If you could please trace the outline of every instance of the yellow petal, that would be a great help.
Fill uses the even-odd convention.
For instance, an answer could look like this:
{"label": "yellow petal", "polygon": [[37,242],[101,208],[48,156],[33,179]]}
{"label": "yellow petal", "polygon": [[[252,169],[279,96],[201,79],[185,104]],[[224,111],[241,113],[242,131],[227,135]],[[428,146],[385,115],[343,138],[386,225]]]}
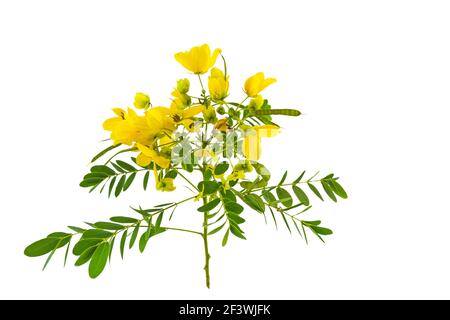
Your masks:
{"label": "yellow petal", "polygon": [[[218,55],[220,54],[222,50],[220,49],[215,49],[211,58],[210,65],[209,63],[208,69],[210,68],[214,65],[215,65]],[[208,70],[204,71],[207,72],[207,71]]]}
{"label": "yellow petal", "polygon": [[124,119],[125,119],[125,111],[123,109],[119,108],[114,108],[112,109],[113,111],[119,118]]}
{"label": "yellow petal", "polygon": [[166,169],[167,168],[170,166],[170,160],[162,156],[157,155],[157,156],[154,157],[153,160],[156,164],[162,168]]}
{"label": "yellow petal", "polygon": [[204,110],[204,106],[202,105],[197,105],[199,106],[194,106],[187,109],[183,110],[182,115],[183,118],[191,118],[196,115],[200,113]]}
{"label": "yellow petal", "polygon": [[114,118],[110,118],[104,121],[103,125],[103,129],[109,131],[113,131],[114,129],[120,121],[124,121],[121,119],[116,117]]}
{"label": "yellow petal", "polygon": [[144,167],[148,166],[151,162],[151,158],[147,156],[142,153],[141,153],[137,156],[136,161],[136,163],[140,166]]}
{"label": "yellow petal", "polygon": [[175,58],[182,66],[191,71],[192,71],[192,69],[191,60],[188,58],[188,54],[184,52],[180,52],[175,54]]}

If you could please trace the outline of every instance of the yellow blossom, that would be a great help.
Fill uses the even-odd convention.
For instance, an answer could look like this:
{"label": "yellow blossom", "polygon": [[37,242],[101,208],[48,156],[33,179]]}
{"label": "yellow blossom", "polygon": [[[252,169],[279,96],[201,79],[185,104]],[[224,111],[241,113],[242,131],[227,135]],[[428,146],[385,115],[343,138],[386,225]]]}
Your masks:
{"label": "yellow blossom", "polygon": [[136,160],[137,164],[143,167],[145,167],[149,165],[152,161],[162,168],[168,168],[170,165],[170,159],[167,158],[162,155],[158,152],[147,146],[138,143],[136,146],[141,153],[137,156]]}
{"label": "yellow blossom", "polygon": [[136,93],[134,101],[134,106],[139,109],[146,109],[149,107],[150,103],[150,97],[146,94],[138,92],[139,93]]}
{"label": "yellow blossom", "polygon": [[175,99],[172,100],[171,108],[173,105],[179,109],[183,109],[187,107],[191,104],[191,98],[186,94],[181,92],[177,89],[175,89],[171,94]]}
{"label": "yellow blossom", "polygon": [[215,125],[214,128],[222,132],[226,132],[228,128],[227,123],[227,119],[225,118],[218,120]]}
{"label": "yellow blossom", "polygon": [[273,78],[266,78],[264,77],[264,73],[260,72],[254,75],[246,80],[244,88],[245,91],[249,97],[254,97],[256,96],[263,90],[268,86],[273,83],[277,80]]}
{"label": "yellow blossom", "polygon": [[112,110],[116,113],[117,117],[108,119],[104,122],[103,127],[106,131],[111,131],[111,138],[114,144],[122,143],[123,144],[131,145],[135,142],[146,144],[150,144],[153,140],[153,136],[152,131],[147,122],[145,116],[138,116],[135,111],[129,108],[127,114],[124,110],[117,108]]}
{"label": "yellow blossom", "polygon": [[229,83],[228,78],[230,77],[225,77],[224,73],[219,69],[217,68],[212,68],[211,70],[211,74],[208,79],[208,87],[212,101],[221,101],[227,97],[228,95]]}
{"label": "yellow blossom", "polygon": [[217,58],[221,51],[221,49],[215,49],[212,55],[208,44],[204,44],[204,45],[191,48],[189,51],[176,53],[175,58],[182,66],[196,74],[203,74],[207,72],[215,63]]}
{"label": "yellow blossom", "polygon": [[159,181],[158,181],[156,185],[156,189],[160,191],[166,191],[170,192],[175,190],[176,188],[174,185],[174,179],[170,178],[164,178]]}
{"label": "yellow blossom", "polygon": [[272,137],[278,134],[280,131],[279,127],[272,125],[263,125],[261,126],[253,126],[250,130],[246,130],[246,131],[242,146],[242,151],[244,155],[248,160],[255,161],[259,160],[261,153],[261,137]]}
{"label": "yellow blossom", "polygon": [[174,105],[172,105],[169,110],[170,117],[171,117],[176,124],[182,124],[186,129],[190,131],[194,131],[194,122],[193,117],[200,113],[204,110],[204,106],[202,105],[198,105],[194,106],[181,110]]}

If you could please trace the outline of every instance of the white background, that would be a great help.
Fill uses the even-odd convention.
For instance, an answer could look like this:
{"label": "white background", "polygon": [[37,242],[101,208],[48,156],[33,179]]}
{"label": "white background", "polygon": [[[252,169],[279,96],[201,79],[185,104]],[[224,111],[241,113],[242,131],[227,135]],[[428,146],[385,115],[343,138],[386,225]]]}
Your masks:
{"label": "white background", "polygon": [[[450,9],[448,1],[151,1],[16,1],[0,2],[0,42],[1,169],[0,298],[133,298],[141,299],[198,298],[268,298],[272,299],[351,298],[449,298],[449,176],[450,41]],[[265,141],[262,160],[278,179],[286,168],[293,178],[305,168],[308,172],[337,173],[349,193],[349,201],[318,203],[307,218],[320,219],[335,232],[324,245],[314,238],[308,247],[296,236],[290,236],[281,223],[279,232],[256,213],[245,212],[247,242],[232,238],[226,249],[220,246],[221,237],[212,237],[212,290],[204,289],[202,240],[188,234],[168,233],[152,239],[145,253],[127,252],[124,263],[116,254],[111,265],[98,280],[90,280],[85,268],[62,267],[62,253],[55,256],[47,271],[40,272],[44,259],[29,259],[22,254],[25,246],[53,231],[64,230],[65,225],[106,219],[110,216],[130,213],[129,204],[149,207],[177,195],[141,191],[140,181],[118,199],[110,199],[78,187],[79,180],[88,170],[89,158],[105,146],[98,141],[107,137],[100,124],[111,115],[110,108],[130,106],[136,91],[149,92],[154,104],[167,105],[176,79],[189,75],[173,58],[174,53],[203,43],[223,49],[231,76],[233,97],[240,98],[243,81],[258,70],[279,80],[264,92],[274,107],[299,107],[305,114],[302,118],[281,119],[283,134]],[[200,218],[194,206],[185,206],[176,213],[174,224],[200,226]],[[187,194],[179,185],[177,199]]]}

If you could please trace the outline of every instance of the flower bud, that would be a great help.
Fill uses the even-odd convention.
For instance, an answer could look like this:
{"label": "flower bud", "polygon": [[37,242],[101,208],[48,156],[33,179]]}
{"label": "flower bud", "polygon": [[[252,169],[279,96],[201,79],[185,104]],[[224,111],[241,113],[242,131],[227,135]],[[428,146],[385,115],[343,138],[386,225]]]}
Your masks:
{"label": "flower bud", "polygon": [[203,116],[206,122],[209,123],[216,123],[217,121],[216,111],[215,111],[214,107],[210,106],[207,106],[203,112]]}
{"label": "flower bud", "polygon": [[190,84],[189,80],[185,78],[186,79],[181,79],[177,81],[177,89],[181,94],[185,94],[189,91],[190,85]]}
{"label": "flower bud", "polygon": [[134,102],[134,106],[139,109],[146,109],[149,107],[150,103],[150,97],[147,95],[143,93],[137,92],[139,93],[136,93]]}
{"label": "flower bud", "polygon": [[222,105],[220,106],[216,109],[216,110],[218,114],[223,115],[227,112],[226,111],[225,109]]}

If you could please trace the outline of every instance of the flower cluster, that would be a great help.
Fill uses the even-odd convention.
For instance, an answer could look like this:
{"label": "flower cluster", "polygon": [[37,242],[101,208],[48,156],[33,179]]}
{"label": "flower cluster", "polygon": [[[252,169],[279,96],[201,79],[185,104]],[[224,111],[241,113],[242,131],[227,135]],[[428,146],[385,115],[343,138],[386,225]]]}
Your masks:
{"label": "flower cluster", "polygon": [[[169,169],[175,165],[173,161],[173,149],[183,141],[176,138],[178,133],[197,133],[205,131],[213,137],[217,138],[217,133],[226,133],[232,131],[240,131],[239,151],[235,156],[242,155],[245,159],[255,161],[259,159],[261,152],[260,142],[262,137],[273,137],[279,132],[279,127],[270,121],[267,115],[259,117],[264,122],[258,121],[257,111],[263,109],[265,100],[259,93],[277,80],[273,78],[266,78],[262,72],[257,73],[246,80],[243,87],[246,95],[241,103],[226,101],[229,94],[229,77],[227,73],[225,60],[221,53],[221,49],[215,49],[212,53],[208,44],[192,48],[188,51],[175,54],[175,59],[184,67],[198,77],[203,91],[196,95],[190,93],[190,80],[185,78],[178,80],[172,94],[172,99],[169,107],[152,105],[149,95],[141,92],[135,94],[134,105],[137,110],[130,108],[124,110],[119,108],[113,109],[116,116],[105,121],[103,125],[104,129],[111,132],[110,137],[114,145],[122,144],[131,146],[131,151],[139,152],[136,158],[137,164],[143,167],[155,164],[154,168],[157,190],[170,191],[175,190],[171,177],[161,182],[159,170]],[[206,163],[217,162],[217,148],[213,151],[213,139],[203,134],[200,138],[202,146],[193,152],[196,161],[202,158]],[[245,177],[245,172],[240,169],[240,160],[225,181],[236,181]],[[214,67],[220,54],[223,59],[224,63],[224,70]],[[208,73],[207,92],[203,85],[201,75]],[[256,125],[252,118],[262,124]]]}

